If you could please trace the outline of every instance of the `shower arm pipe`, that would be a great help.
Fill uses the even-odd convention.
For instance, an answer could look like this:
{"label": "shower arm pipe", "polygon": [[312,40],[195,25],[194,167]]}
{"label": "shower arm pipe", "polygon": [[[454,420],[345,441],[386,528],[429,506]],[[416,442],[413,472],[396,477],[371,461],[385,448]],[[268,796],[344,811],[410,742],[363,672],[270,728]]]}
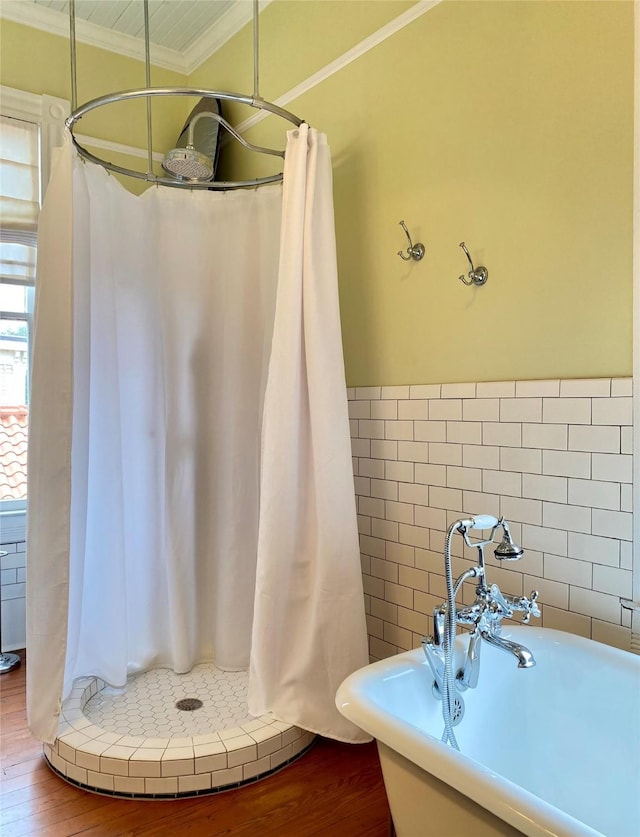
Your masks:
{"label": "shower arm pipe", "polygon": [[256,152],[277,156],[284,158],[284,151],[254,145],[246,140],[219,114],[208,112],[201,112],[195,116],[189,125],[187,137],[187,147],[193,147],[194,139],[195,125],[200,119],[211,118],[226,129],[236,140],[249,150]]}

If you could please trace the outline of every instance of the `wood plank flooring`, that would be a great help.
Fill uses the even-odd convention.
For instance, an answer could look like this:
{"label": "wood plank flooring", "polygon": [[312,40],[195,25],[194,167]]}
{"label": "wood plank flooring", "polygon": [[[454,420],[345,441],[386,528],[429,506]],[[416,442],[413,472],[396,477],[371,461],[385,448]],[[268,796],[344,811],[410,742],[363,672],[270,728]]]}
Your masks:
{"label": "wood plank flooring", "polygon": [[41,745],[31,736],[27,727],[25,705],[26,655],[22,651],[23,666],[0,677],[0,834],[4,837],[45,836],[137,837],[144,835],[159,837],[221,837],[228,834],[237,837],[389,837],[390,817],[375,745],[349,745],[322,739],[299,760],[279,773],[253,785],[213,796],[169,801],[124,800],[94,795],[71,786],[49,771],[41,754]]}

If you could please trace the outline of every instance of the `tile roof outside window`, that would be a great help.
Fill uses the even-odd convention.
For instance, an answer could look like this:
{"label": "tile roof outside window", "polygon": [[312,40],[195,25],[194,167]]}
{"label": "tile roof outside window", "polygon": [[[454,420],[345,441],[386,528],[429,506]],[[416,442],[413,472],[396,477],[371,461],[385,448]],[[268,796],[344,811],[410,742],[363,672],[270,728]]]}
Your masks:
{"label": "tile roof outside window", "polygon": [[27,436],[28,414],[27,406],[0,406],[0,500],[18,500],[25,499],[27,495]]}

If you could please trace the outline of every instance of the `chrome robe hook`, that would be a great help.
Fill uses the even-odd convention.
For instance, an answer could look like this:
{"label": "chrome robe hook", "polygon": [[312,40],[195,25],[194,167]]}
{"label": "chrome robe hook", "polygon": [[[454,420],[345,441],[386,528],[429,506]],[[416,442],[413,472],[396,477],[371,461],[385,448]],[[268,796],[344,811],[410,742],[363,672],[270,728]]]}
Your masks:
{"label": "chrome robe hook", "polygon": [[488,270],[483,266],[475,268],[468,250],[464,242],[461,242],[459,245],[464,251],[471,267],[471,269],[468,274],[468,282],[464,275],[459,275],[459,280],[468,286],[473,285],[482,286],[487,282],[488,276]]}
{"label": "chrome robe hook", "polygon": [[408,240],[407,255],[404,254],[403,251],[398,251],[398,255],[405,261],[408,261],[412,259],[419,262],[425,255],[425,246],[421,243],[417,243],[414,245],[406,225],[403,220],[399,222],[403,228]]}

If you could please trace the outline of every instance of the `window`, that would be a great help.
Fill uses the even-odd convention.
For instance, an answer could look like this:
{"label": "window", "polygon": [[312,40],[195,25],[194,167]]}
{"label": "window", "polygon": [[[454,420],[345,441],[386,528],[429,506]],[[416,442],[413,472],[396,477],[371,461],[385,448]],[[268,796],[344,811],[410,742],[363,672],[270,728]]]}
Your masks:
{"label": "window", "polygon": [[0,498],[4,510],[23,508],[26,502],[28,398],[29,390],[29,339],[33,309],[36,259],[37,225],[40,200],[39,125],[34,123],[1,115],[0,120]]}
{"label": "window", "polygon": [[0,542],[24,541],[26,502],[26,458],[29,380],[29,342],[35,294],[36,244],[37,218],[41,196],[48,180],[52,150],[62,143],[65,119],[69,112],[68,102],[48,95],[37,95],[0,85],[1,114],[0,119],[0,458]]}

